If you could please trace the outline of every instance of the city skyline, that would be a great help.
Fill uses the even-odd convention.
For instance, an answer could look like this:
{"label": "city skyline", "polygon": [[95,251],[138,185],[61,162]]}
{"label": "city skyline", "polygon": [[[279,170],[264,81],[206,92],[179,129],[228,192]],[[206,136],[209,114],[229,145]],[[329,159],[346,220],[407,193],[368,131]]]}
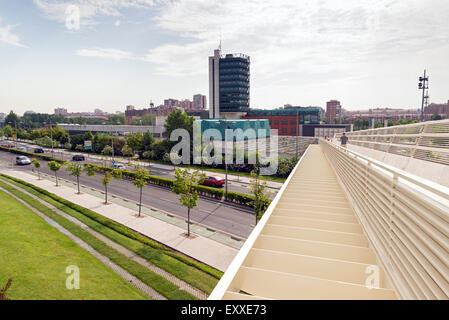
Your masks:
{"label": "city skyline", "polygon": [[[108,112],[122,111],[129,104],[147,108],[151,100],[158,104],[168,97],[190,97],[197,93],[208,95],[208,58],[221,42],[225,52],[241,52],[251,56],[251,108],[277,108],[285,104],[325,106],[327,101],[334,99],[341,101],[343,108],[351,110],[377,107],[420,108],[420,93],[417,88],[418,78],[426,67],[430,75],[430,102],[443,103],[448,100],[446,85],[449,66],[445,60],[449,53],[449,23],[445,17],[449,4],[443,0],[401,2],[384,0],[372,4],[368,1],[322,1],[318,4],[312,1],[285,1],[280,4],[262,1],[230,1],[226,2],[125,0],[115,1],[68,1],[32,0],[17,2],[0,2],[0,52],[2,75],[0,79],[0,107],[3,113],[12,110],[20,114],[28,110],[51,113],[56,106],[66,108],[74,112],[92,110],[97,107]],[[68,28],[66,10],[71,3],[80,9],[80,29]]]}

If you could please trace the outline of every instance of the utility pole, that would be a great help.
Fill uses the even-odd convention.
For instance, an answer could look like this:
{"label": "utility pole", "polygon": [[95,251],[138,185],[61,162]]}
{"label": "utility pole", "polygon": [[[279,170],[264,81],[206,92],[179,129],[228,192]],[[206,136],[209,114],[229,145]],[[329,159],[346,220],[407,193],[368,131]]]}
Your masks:
{"label": "utility pole", "polygon": [[54,158],[54,154],[53,143],[52,126],[51,120],[50,122],[50,126],[51,140],[51,144],[52,152],[51,150],[52,154],[52,158]]}
{"label": "utility pole", "polygon": [[154,137],[153,132],[152,134],[151,129],[155,130],[156,120],[156,116],[154,119],[154,123],[153,120],[153,110],[154,104],[151,99],[150,102],[150,132],[153,137]]}
{"label": "utility pole", "polygon": [[428,93],[429,85],[429,78],[426,74],[426,70],[424,70],[424,75],[421,77],[419,77],[419,81],[418,88],[420,90],[422,90],[422,96],[421,115],[421,122],[425,121],[424,120],[424,107],[427,106],[428,99],[429,97]]}

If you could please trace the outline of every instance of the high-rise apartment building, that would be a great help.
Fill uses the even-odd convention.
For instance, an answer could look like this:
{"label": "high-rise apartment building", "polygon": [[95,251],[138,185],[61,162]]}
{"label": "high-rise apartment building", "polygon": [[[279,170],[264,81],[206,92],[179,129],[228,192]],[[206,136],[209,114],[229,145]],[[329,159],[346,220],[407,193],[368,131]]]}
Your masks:
{"label": "high-rise apartment building", "polygon": [[249,109],[250,72],[250,60],[249,56],[241,54],[230,54],[222,55],[220,49],[214,50],[214,56],[209,57],[209,108],[210,118],[214,119],[219,118],[232,118],[237,119],[244,115]]}
{"label": "high-rise apartment building", "polygon": [[335,124],[336,120],[336,119],[341,120],[342,112],[342,110],[340,102],[336,100],[331,100],[326,103],[326,123],[329,124]]}
{"label": "high-rise apartment building", "polygon": [[193,96],[193,108],[195,109],[202,110],[206,109],[206,105],[207,105],[206,101],[206,97],[205,95],[197,94]]}

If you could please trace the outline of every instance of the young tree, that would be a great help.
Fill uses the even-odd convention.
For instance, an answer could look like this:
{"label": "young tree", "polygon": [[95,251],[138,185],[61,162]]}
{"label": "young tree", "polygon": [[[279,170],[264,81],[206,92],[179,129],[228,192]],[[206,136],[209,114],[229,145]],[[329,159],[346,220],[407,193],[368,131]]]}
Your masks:
{"label": "young tree", "polygon": [[266,181],[261,182],[259,175],[255,169],[251,173],[250,186],[251,194],[253,199],[251,202],[254,208],[255,218],[255,224],[257,224],[258,220],[266,210],[268,206],[269,199],[270,193],[267,189]]}
{"label": "young tree", "polygon": [[122,178],[122,174],[120,170],[115,170],[115,169],[110,171],[106,170],[104,171],[102,179],[102,183],[105,188],[105,200],[104,204],[108,204],[108,200],[107,202],[108,196],[108,184],[111,182],[112,178],[119,180]]}
{"label": "young tree", "polygon": [[59,163],[55,161],[51,161],[46,164],[49,166],[50,170],[54,172],[55,174],[56,182],[56,186],[58,186],[58,179],[57,172],[61,169],[62,165]]}
{"label": "young tree", "polygon": [[149,173],[147,169],[140,168],[136,166],[135,175],[135,179],[131,182],[138,188],[139,188],[140,193],[139,204],[139,211],[138,215],[140,218],[141,213],[142,199],[142,192],[143,188],[148,182]]}
{"label": "young tree", "polygon": [[131,158],[134,154],[134,153],[133,149],[129,146],[125,144],[122,149],[121,151],[122,155],[128,157],[128,163],[131,163]]}
{"label": "young tree", "polygon": [[150,131],[146,131],[148,132],[144,133],[142,141],[143,150],[146,151],[150,151],[155,140],[151,132]]}
{"label": "young tree", "polygon": [[131,133],[126,139],[126,143],[132,150],[137,151],[142,151],[143,149],[143,136],[142,132],[138,132],[140,133],[135,133],[137,134]]}
{"label": "young tree", "polygon": [[36,159],[32,159],[32,163],[34,167],[37,170],[38,174],[38,180],[41,180],[40,175],[40,171],[41,163]]}
{"label": "young tree", "polygon": [[187,169],[182,170],[178,168],[175,171],[175,180],[173,186],[172,192],[176,194],[181,196],[179,199],[180,203],[187,208],[188,218],[188,230],[187,237],[190,237],[190,210],[197,206],[197,201],[199,197],[197,191],[193,187],[194,185],[202,183],[206,177],[204,174],[200,174],[198,170],[191,172]]}
{"label": "young tree", "polygon": [[76,163],[67,162],[65,163],[66,167],[65,171],[71,172],[70,173],[70,175],[76,177],[77,181],[77,187],[78,191],[77,194],[81,194],[80,189],[80,183],[79,179],[82,173],[83,169],[84,168],[80,165]]}

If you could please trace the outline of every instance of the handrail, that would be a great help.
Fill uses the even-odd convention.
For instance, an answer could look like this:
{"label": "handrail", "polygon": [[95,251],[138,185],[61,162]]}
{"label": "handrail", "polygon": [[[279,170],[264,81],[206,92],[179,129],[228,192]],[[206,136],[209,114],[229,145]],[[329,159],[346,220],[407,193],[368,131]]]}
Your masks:
{"label": "handrail", "polygon": [[[431,121],[412,124],[349,132],[345,133],[349,138],[348,143],[384,152],[431,162],[443,165],[449,165],[449,119],[445,120]],[[342,134],[336,134],[334,138],[339,138]]]}
{"label": "handrail", "polygon": [[[334,144],[333,146],[339,150],[351,155],[357,159],[361,159],[365,160],[369,164],[373,164],[399,178],[403,179],[419,186],[442,197],[447,200],[449,200],[449,188],[436,183],[429,180],[424,179],[420,177],[405,171],[394,167],[369,157],[363,155],[357,152],[342,147],[338,145]],[[320,139],[320,144],[324,140]]]}
{"label": "handrail", "polygon": [[388,165],[326,141],[319,140],[324,152],[359,219],[383,267],[400,297],[407,299],[449,299],[449,189]]}

